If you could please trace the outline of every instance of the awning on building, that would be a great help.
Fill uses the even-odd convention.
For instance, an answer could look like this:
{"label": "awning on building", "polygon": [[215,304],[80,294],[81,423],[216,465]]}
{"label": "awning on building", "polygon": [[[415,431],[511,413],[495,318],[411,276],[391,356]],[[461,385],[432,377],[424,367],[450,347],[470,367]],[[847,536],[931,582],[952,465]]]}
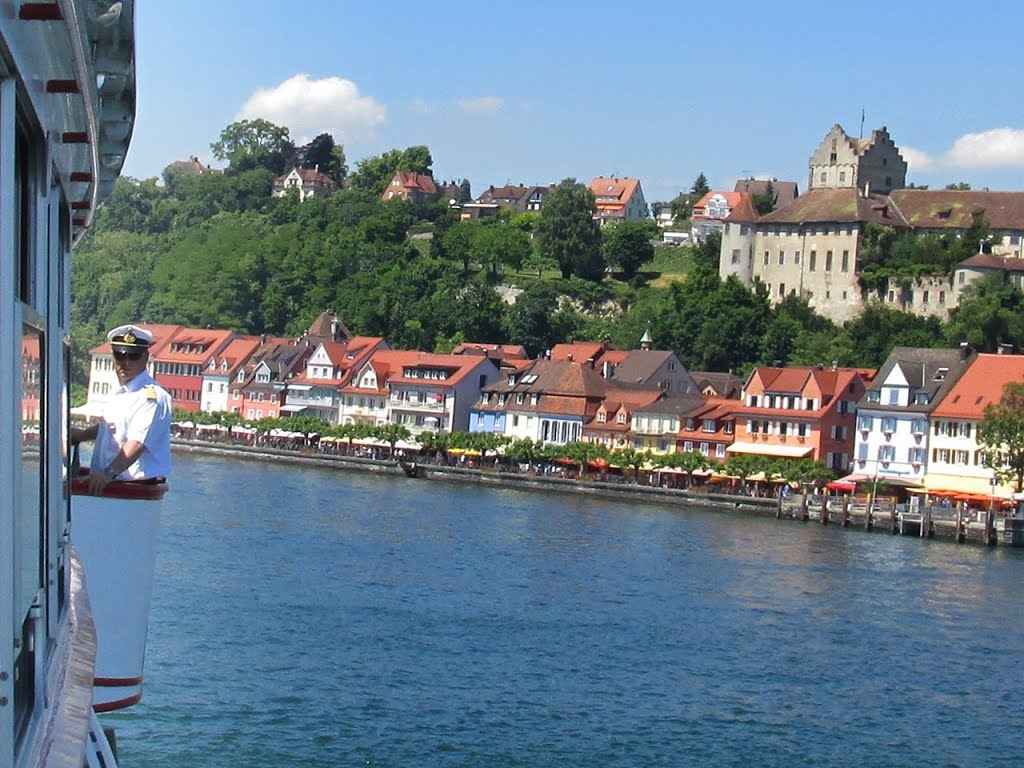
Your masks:
{"label": "awning on building", "polygon": [[740,453],[789,458],[800,458],[808,456],[813,450],[813,446],[760,443],[736,442],[726,448],[728,453]]}
{"label": "awning on building", "polygon": [[308,406],[302,405],[286,404],[281,406],[279,410],[284,413],[292,413],[290,414],[298,413],[302,411],[307,409]]}

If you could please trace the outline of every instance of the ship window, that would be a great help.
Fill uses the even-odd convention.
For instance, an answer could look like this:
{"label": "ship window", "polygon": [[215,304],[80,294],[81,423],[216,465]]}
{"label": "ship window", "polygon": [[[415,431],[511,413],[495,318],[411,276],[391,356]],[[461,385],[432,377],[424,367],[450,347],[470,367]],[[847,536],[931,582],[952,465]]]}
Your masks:
{"label": "ship window", "polygon": [[18,292],[20,299],[32,307],[37,294],[33,240],[33,218],[35,211],[36,190],[32,179],[33,157],[27,136],[22,130],[18,130],[16,136],[14,166],[15,173],[14,216],[17,225],[14,229],[16,252],[20,255],[16,264]]}
{"label": "ship window", "polygon": [[21,417],[20,430],[22,441],[20,476],[16,478],[20,485],[19,504],[15,505],[18,532],[15,549],[15,615],[21,627],[22,642],[16,649],[16,658],[14,664],[15,724],[18,729],[32,712],[35,696],[35,656],[33,650],[36,618],[30,616],[34,604],[42,605],[44,617],[47,596],[44,587],[45,510],[43,497],[46,452],[38,450],[45,433],[45,417],[42,406],[42,394],[45,390],[44,372],[45,342],[42,330],[25,323],[21,343]]}

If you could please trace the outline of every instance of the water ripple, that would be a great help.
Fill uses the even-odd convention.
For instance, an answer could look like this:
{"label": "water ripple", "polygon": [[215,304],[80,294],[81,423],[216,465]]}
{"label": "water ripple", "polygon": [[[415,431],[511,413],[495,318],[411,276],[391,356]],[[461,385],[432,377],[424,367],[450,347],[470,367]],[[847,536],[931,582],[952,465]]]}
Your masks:
{"label": "water ripple", "polygon": [[1023,705],[1016,670],[1024,660],[1024,615],[1018,598],[1024,567],[1022,554],[702,511],[410,481],[337,472],[181,456],[165,517],[148,654],[145,700],[134,709],[112,717],[124,766],[565,766],[1012,765],[1020,753],[1011,727]]}

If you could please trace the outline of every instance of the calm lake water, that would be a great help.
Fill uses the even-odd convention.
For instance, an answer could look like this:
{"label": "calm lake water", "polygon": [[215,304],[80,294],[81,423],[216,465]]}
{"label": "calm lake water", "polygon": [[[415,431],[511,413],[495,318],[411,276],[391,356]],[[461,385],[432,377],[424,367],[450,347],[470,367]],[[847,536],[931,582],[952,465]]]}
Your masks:
{"label": "calm lake water", "polygon": [[117,729],[122,767],[268,766],[1012,766],[1024,760],[1024,601],[1024,550],[992,549],[694,509],[479,487],[178,454],[165,511],[148,648],[145,698],[134,709],[104,719]]}

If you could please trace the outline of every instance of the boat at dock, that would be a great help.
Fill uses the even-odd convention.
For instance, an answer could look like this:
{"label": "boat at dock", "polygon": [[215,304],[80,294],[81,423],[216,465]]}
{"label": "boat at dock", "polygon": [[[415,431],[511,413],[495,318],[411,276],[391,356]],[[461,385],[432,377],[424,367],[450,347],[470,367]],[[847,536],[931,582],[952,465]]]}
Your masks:
{"label": "boat at dock", "polygon": [[0,220],[0,361],[6,386],[0,389],[0,488],[0,534],[3,587],[0,598],[0,766],[116,767],[116,756],[97,713],[131,704],[141,696],[141,677],[159,511],[157,501],[167,486],[121,489],[129,498],[75,496],[68,426],[70,359],[70,272],[72,247],[92,224],[98,208],[109,195],[123,165],[135,121],[135,1],[51,0],[7,4],[0,20]]}

